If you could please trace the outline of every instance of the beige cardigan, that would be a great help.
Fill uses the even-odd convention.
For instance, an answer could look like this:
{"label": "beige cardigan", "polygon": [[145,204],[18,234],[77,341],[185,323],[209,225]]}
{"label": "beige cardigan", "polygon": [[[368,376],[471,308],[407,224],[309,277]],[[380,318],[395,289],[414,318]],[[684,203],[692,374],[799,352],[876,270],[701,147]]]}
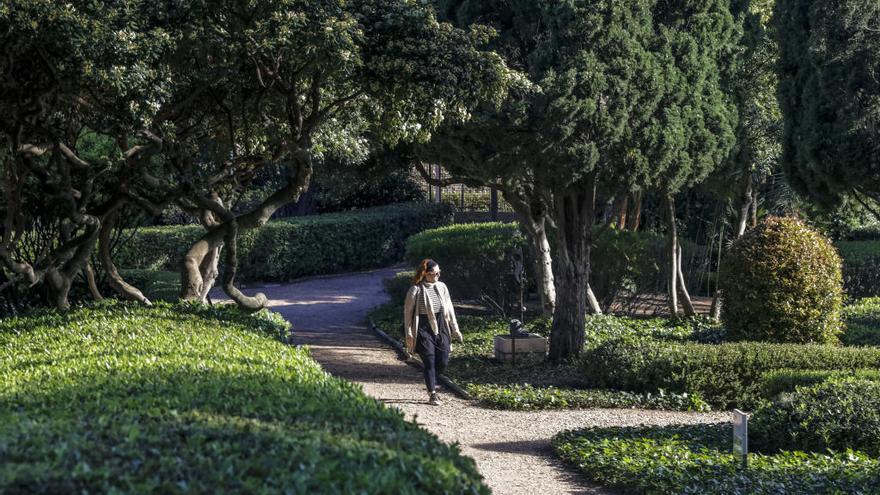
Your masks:
{"label": "beige cardigan", "polygon": [[[405,298],[404,307],[404,325],[407,350],[413,354],[415,347],[415,337],[417,333],[419,321],[419,316],[417,311],[418,299],[421,295],[421,285],[414,285],[408,291]],[[444,283],[437,281],[435,286],[439,295],[443,312],[448,326],[454,337],[460,341],[463,340],[456,318],[448,288]]]}

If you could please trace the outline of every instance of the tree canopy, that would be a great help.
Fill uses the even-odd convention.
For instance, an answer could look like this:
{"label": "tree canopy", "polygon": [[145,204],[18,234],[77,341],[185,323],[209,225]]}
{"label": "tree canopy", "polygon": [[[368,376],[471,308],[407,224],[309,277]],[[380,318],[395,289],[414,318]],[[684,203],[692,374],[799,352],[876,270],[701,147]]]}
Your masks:
{"label": "tree canopy", "polygon": [[[146,299],[119,277],[103,241],[125,204],[155,214],[172,203],[201,218],[207,232],[184,259],[183,298],[203,298],[213,283],[221,244],[227,248],[224,287],[238,303],[256,309],[265,299],[246,297],[233,287],[237,231],[259,227],[282,205],[296,199],[309,183],[316,157],[335,154],[363,158],[373,142],[425,141],[443,120],[465,121],[478,102],[503,98],[511,74],[497,55],[478,49],[487,33],[477,28],[465,31],[437,21],[430,6],[407,0],[293,0],[165,2],[126,0],[58,4],[33,0],[13,0],[0,6],[0,31],[7,54],[0,62],[0,130],[5,220],[0,254],[5,270],[36,284],[49,281],[57,306],[65,307],[71,279],[85,269],[97,238],[103,264],[118,291],[130,298]],[[250,211],[235,213],[223,203],[223,196],[246,188],[260,172],[270,167],[283,168],[288,181]],[[34,218],[41,218],[49,239],[38,251],[22,249],[21,240],[33,232]]]}
{"label": "tree canopy", "polygon": [[780,51],[779,72],[779,100],[784,119],[783,148],[783,166],[790,182],[797,190],[825,205],[834,205],[845,195],[852,194],[864,203],[880,201],[880,3],[866,0],[778,0],[774,15]]}

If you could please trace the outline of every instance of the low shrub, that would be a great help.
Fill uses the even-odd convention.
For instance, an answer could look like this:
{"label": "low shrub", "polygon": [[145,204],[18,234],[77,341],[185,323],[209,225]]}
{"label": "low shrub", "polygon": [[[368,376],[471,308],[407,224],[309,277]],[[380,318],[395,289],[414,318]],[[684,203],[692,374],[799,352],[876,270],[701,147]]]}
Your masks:
{"label": "low shrub", "polygon": [[862,299],[845,307],[843,311],[843,318],[846,328],[841,336],[841,340],[844,345],[857,346],[880,346],[880,297]]}
{"label": "low shrub", "polygon": [[383,280],[384,291],[390,296],[391,301],[401,303],[404,299],[407,292],[412,285],[412,279],[414,278],[415,272],[411,271],[404,271],[396,274],[391,278]]}
{"label": "low shrub", "polygon": [[594,230],[593,246],[591,252],[591,269],[590,278],[591,286],[604,312],[608,312],[616,301],[624,304],[636,295],[655,291],[657,282],[661,277],[662,257],[658,257],[657,250],[653,248],[662,242],[662,237],[648,232],[639,232],[600,227]]}
{"label": "low shrub", "polygon": [[[178,300],[180,292],[180,272],[139,269],[125,269],[120,271],[120,274],[128,283],[133,285],[139,289],[151,301],[159,301],[174,302]],[[115,297],[115,293],[108,286],[105,290],[104,295]]]}
{"label": "low shrub", "polygon": [[410,493],[488,493],[472,461],[415,424],[404,420],[403,414],[365,395],[359,386],[329,375],[301,348],[283,344],[289,329],[280,316],[266,311],[248,316],[231,306],[171,305],[159,302],[153,308],[117,303],[59,313],[46,311],[0,321],[0,464],[0,493]]}
{"label": "low shrub", "polygon": [[467,384],[466,391],[489,407],[508,410],[530,410],[572,408],[632,408],[706,412],[712,408],[697,395],[666,393],[662,391],[655,393],[640,393],[595,389],[582,389],[560,388],[552,386],[536,387],[529,384],[507,386],[474,384]]}
{"label": "low shrub", "polygon": [[783,393],[793,392],[796,388],[812,386],[830,380],[838,380],[851,377],[871,381],[880,381],[880,370],[875,369],[841,370],[802,370],[782,369],[764,373],[761,377],[761,388],[763,397],[772,399]]}
{"label": "low shrub", "polygon": [[438,262],[443,272],[442,280],[448,285],[453,296],[462,299],[490,298],[505,309],[518,300],[518,287],[513,270],[515,260],[520,260],[528,277],[529,264],[522,258],[527,255],[528,249],[525,237],[519,231],[516,223],[487,222],[489,223],[457,224],[424,231],[409,238],[406,245],[406,261],[415,268],[422,259],[431,258]]}
{"label": "low shrub", "polygon": [[[238,276],[241,280],[284,281],[305,276],[359,270],[388,265],[403,258],[406,238],[423,230],[451,223],[453,214],[447,207],[428,203],[406,203],[350,212],[272,220],[261,228],[242,233],[239,243],[239,259]],[[115,259],[119,267],[176,271],[185,253],[204,232],[203,227],[192,225],[140,228],[116,253]]]}
{"label": "low shrub", "polygon": [[753,413],[749,423],[750,435],[750,448],[760,452],[773,453],[782,450],[795,450],[813,452],[856,450],[874,457],[880,456],[880,382],[868,380],[847,379],[827,381],[811,387],[798,388],[783,400],[762,403]]}
{"label": "low shrub", "polygon": [[661,427],[597,427],[563,432],[555,436],[552,442],[555,452],[564,460],[574,465],[592,481],[638,493],[706,495],[710,494],[743,495],[875,493],[880,483],[880,461],[857,452],[824,453],[780,452],[773,455],[749,454],[748,469],[743,470],[731,451],[731,426],[725,423],[696,425],[677,425]]}
{"label": "low shrub", "polygon": [[766,372],[784,368],[804,370],[849,370],[880,367],[880,348],[853,348],[817,345],[778,344],[746,342],[711,345],[692,343],[678,343],[655,340],[625,338],[611,340],[591,349],[585,349],[580,359],[584,379],[591,387],[619,389],[640,392],[654,392],[660,389],[677,393],[699,394],[706,402],[718,407],[749,407],[762,398],[760,377]]}
{"label": "low shrub", "polygon": [[724,298],[721,315],[729,338],[739,340],[798,343],[835,343],[841,328],[840,314],[843,303],[841,265],[840,258],[829,241],[797,219],[771,217],[735,241],[722,262],[720,270],[720,286]]}
{"label": "low shrub", "polygon": [[848,298],[855,299],[880,295],[880,240],[873,240],[869,241],[842,241],[835,244],[843,260],[843,283]]}

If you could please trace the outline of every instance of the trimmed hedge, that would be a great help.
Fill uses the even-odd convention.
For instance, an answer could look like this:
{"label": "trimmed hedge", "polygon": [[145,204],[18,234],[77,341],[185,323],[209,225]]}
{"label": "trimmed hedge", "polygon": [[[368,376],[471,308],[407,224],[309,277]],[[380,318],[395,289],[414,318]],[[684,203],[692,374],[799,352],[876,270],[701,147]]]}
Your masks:
{"label": "trimmed hedge", "polygon": [[743,470],[731,451],[732,430],[729,423],[698,425],[677,425],[661,427],[597,427],[559,433],[552,441],[555,452],[564,460],[574,465],[592,481],[623,488],[634,493],[708,495],[847,494],[874,494],[880,483],[880,461],[857,452],[815,454],[800,452],[782,452],[772,455],[749,454],[749,469]]}
{"label": "trimmed hedge", "polygon": [[873,240],[869,241],[840,241],[835,244],[843,260],[843,278],[847,296],[852,299],[876,296],[880,295],[880,240]]}
{"label": "trimmed hedge", "polygon": [[0,461],[0,493],[402,493],[489,493],[471,459],[460,456],[458,447],[446,445],[414,423],[405,421],[402,413],[366,396],[358,385],[332,377],[308,356],[308,350],[283,344],[288,329],[279,315],[263,311],[251,317],[230,306],[172,305],[161,303],[152,308],[116,303],[64,313],[44,312],[0,321]]}
{"label": "trimmed hedge", "polygon": [[[406,203],[343,213],[336,213],[271,221],[259,229],[243,232],[239,240],[239,259],[238,276],[241,280],[284,281],[304,276],[360,270],[387,265],[402,260],[405,249],[405,241],[412,234],[452,222],[452,212],[448,207],[429,203]],[[119,267],[176,271],[189,247],[205,232],[201,226],[193,225],[140,228],[116,253],[115,259]]]}
{"label": "trimmed hedge", "polygon": [[721,407],[749,407],[762,398],[760,377],[766,372],[783,368],[809,370],[851,370],[880,367],[880,348],[852,348],[816,345],[778,344],[746,342],[711,345],[692,343],[679,344],[654,340],[615,339],[586,350],[580,359],[584,378],[594,387],[623,389],[638,392],[654,392],[661,389],[670,392],[696,394],[711,405]]}
{"label": "trimmed hedge", "polygon": [[728,337],[735,340],[799,343],[835,343],[841,330],[840,314],[843,302],[841,260],[831,242],[799,220],[791,218],[769,217],[757,227],[748,231],[731,246],[720,267],[720,287],[724,298],[721,313]]}
{"label": "trimmed hedge", "polygon": [[[527,256],[528,248],[526,238],[519,232],[517,223],[488,222],[450,225],[418,233],[407,239],[405,259],[410,266],[417,267],[421,260],[427,258],[434,259],[441,267],[443,281],[448,285],[453,296],[460,299],[474,299],[487,295],[503,306],[513,302],[517,296],[517,285],[513,275],[513,260],[520,255]],[[526,277],[531,277],[527,261],[524,267]]]}
{"label": "trimmed hedge", "polygon": [[843,317],[846,328],[840,340],[846,345],[857,346],[880,346],[880,297],[862,299],[844,308]]}
{"label": "trimmed hedge", "polygon": [[811,387],[800,387],[784,400],[773,403],[765,402],[755,410],[749,423],[750,435],[750,448],[765,453],[773,453],[782,450],[795,450],[813,452],[856,450],[874,457],[880,456],[880,382],[867,380],[848,379],[827,381]]}
{"label": "trimmed hedge", "polygon": [[841,370],[802,370],[783,369],[767,372],[761,376],[761,388],[763,397],[773,399],[783,393],[789,393],[800,387],[807,387],[819,384],[829,380],[838,380],[851,377],[871,381],[880,381],[880,370],[875,369]]}

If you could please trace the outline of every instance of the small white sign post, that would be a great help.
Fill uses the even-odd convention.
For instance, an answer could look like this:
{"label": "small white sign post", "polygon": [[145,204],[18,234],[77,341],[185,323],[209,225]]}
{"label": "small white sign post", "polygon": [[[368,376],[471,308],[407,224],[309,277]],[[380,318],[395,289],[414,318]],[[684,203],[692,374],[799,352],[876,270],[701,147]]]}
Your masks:
{"label": "small white sign post", "polygon": [[747,467],[748,449],[748,421],[749,415],[735,408],[733,414],[733,454],[741,459],[742,467]]}

